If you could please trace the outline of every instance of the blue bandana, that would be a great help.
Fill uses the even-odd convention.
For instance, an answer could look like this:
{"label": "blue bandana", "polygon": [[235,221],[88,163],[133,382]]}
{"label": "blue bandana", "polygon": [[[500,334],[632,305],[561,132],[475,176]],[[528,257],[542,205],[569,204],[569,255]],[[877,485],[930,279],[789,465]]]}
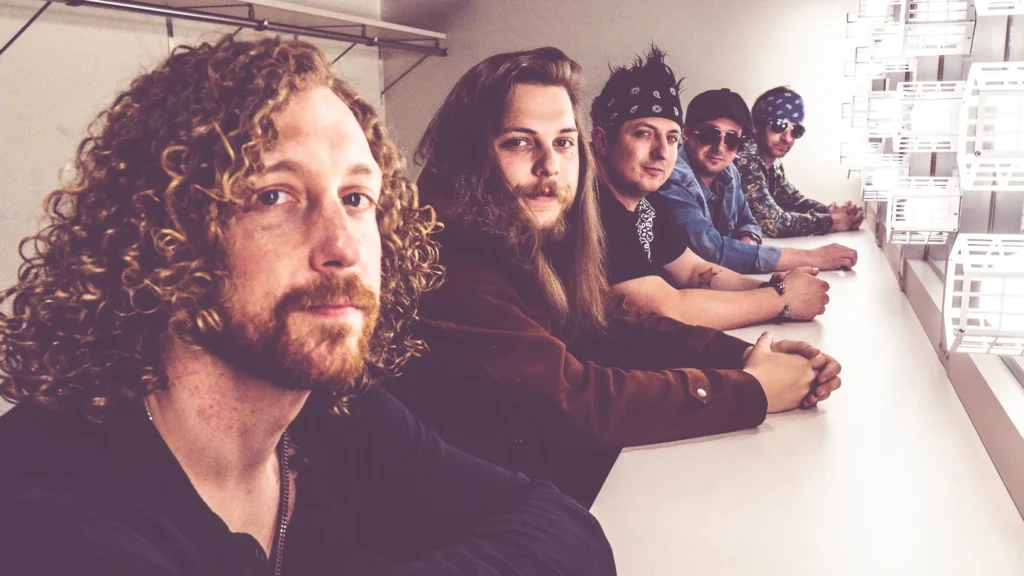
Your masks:
{"label": "blue bandana", "polygon": [[802,98],[796,93],[790,90],[786,91],[762,98],[757,104],[752,112],[755,122],[761,124],[778,119],[782,119],[803,125],[804,119],[804,107]]}

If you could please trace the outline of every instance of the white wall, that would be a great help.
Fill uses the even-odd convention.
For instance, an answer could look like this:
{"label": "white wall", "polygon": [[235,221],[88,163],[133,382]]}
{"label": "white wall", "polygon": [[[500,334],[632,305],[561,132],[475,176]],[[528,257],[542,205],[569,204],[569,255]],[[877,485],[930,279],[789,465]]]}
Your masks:
{"label": "white wall", "polygon": [[[83,138],[87,124],[113,101],[114,96],[127,87],[132,79],[167,57],[169,46],[165,22],[160,18],[85,7],[73,8],[54,3],[0,59],[0,289],[13,285],[19,264],[17,245],[22,238],[38,229],[42,214],[41,203],[45,195],[58,186],[58,174],[72,158],[76,147]],[[335,65],[338,72],[380,109],[381,102],[380,62],[377,48],[358,46]],[[0,45],[6,42],[42,4],[33,0],[4,0],[0,7]],[[380,18],[380,0],[304,0],[309,4],[372,18]],[[232,29],[175,20],[174,25],[176,45],[200,39],[213,40]],[[314,41],[334,59],[349,43]]]}
{"label": "white wall", "polygon": [[[859,183],[845,179],[846,172],[839,164],[839,145],[845,125],[841,117],[841,105],[848,92],[844,88],[843,68],[846,13],[856,8],[853,0],[645,0],[641,2],[550,0],[449,0],[433,3],[430,11],[419,0],[383,0],[382,16],[385,20],[439,30],[449,35],[450,56],[429,59],[385,95],[389,123],[403,148],[410,153],[453,84],[468,68],[491,54],[550,45],[557,46],[582,65],[586,75],[586,106],[608,78],[608,64],[625,65],[652,40],[668,52],[668,63],[684,80],[683,105],[703,90],[727,87],[742,94],[750,106],[759,93],[781,84],[793,85],[807,100],[807,133],[786,159],[787,173],[800,190],[825,202],[859,199]],[[384,59],[385,81],[403,71],[415,56],[387,52]]]}

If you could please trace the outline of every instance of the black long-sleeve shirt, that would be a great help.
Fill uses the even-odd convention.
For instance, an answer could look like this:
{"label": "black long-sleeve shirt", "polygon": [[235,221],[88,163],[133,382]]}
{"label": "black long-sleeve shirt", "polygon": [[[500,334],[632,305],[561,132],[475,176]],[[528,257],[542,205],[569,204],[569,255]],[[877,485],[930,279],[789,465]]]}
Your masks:
{"label": "black long-sleeve shirt", "polygon": [[[284,548],[284,575],[341,574],[614,574],[613,556],[598,524],[585,511],[550,486],[497,468],[448,447],[384,391],[375,388],[353,403],[351,416],[330,416],[314,395],[289,430],[296,446],[297,497]],[[216,576],[269,574],[273,568],[252,536],[233,532],[203,501],[141,408],[113,415],[101,426],[65,414],[28,407],[17,407],[0,419],[0,562],[6,575],[84,574],[147,576]]]}

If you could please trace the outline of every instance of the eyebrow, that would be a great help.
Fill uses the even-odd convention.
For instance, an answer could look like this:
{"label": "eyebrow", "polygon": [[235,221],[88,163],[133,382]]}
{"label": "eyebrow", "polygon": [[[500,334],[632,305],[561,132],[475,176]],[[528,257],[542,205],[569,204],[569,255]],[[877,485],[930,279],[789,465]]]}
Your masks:
{"label": "eyebrow", "polygon": [[[512,127],[507,127],[501,130],[498,136],[501,136],[509,133],[518,132],[534,135],[539,133],[535,130],[523,127],[511,126]],[[575,126],[573,127],[562,128],[559,132],[561,134],[574,134],[580,132]]]}
{"label": "eyebrow", "polygon": [[[658,128],[651,124],[644,122],[637,125],[637,128],[647,128],[655,132],[661,132]],[[681,130],[677,128],[672,128],[664,132],[667,134],[681,133]]]}
{"label": "eyebrow", "polygon": [[[304,168],[296,161],[288,159],[284,159],[273,163],[264,170],[263,174],[281,173],[282,172],[301,173],[305,172]],[[380,170],[366,163],[358,163],[350,166],[346,173],[349,176],[375,176],[380,174]]]}

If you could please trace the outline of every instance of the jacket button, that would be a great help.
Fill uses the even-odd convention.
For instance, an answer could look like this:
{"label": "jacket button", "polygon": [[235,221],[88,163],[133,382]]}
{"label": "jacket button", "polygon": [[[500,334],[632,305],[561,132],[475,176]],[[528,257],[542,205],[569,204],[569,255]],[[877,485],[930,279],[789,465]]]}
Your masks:
{"label": "jacket button", "polygon": [[696,391],[698,397],[702,398],[702,399],[707,397],[707,391],[702,388],[698,388]]}

